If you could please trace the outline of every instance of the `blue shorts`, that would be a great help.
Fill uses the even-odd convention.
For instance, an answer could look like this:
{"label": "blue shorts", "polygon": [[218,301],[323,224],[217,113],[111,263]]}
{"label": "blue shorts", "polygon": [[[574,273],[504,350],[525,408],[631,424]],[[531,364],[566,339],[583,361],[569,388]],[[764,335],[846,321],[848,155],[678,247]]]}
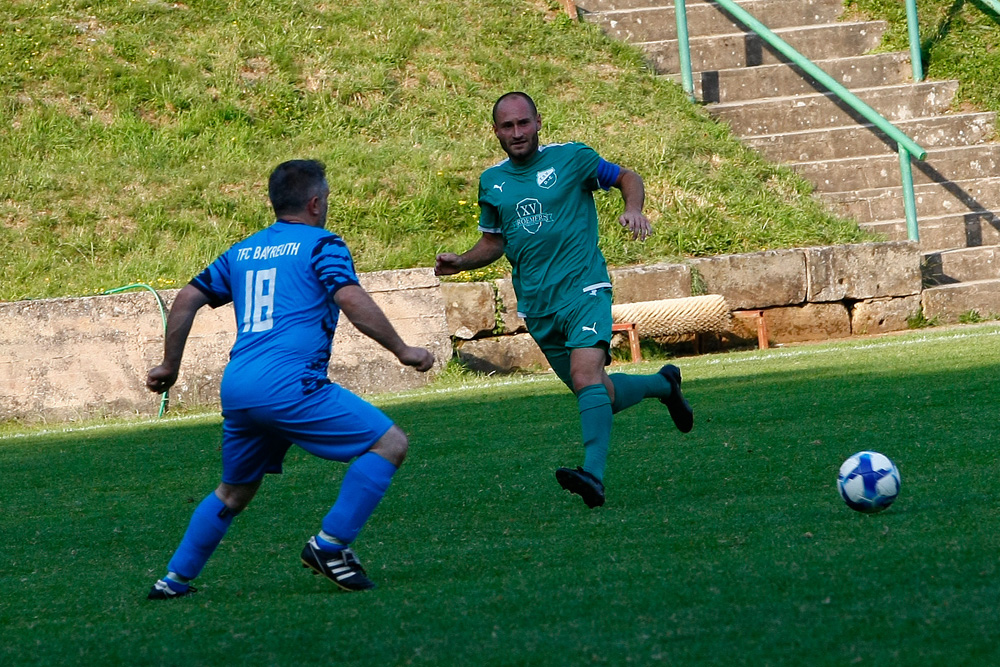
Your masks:
{"label": "blue shorts", "polygon": [[609,353],[613,319],[611,312],[612,294],[610,289],[601,289],[592,294],[587,294],[570,306],[546,316],[525,318],[526,325],[531,336],[539,346],[557,376],[572,390],[572,381],[570,375],[570,354],[574,348],[604,348],[606,366],[612,361]]}
{"label": "blue shorts", "polygon": [[241,409],[223,409],[222,482],[229,484],[246,484],[261,481],[265,474],[281,474],[284,455],[293,444],[320,458],[346,462],[366,452],[393,426],[393,422],[380,410],[339,385],[329,384],[296,403]]}

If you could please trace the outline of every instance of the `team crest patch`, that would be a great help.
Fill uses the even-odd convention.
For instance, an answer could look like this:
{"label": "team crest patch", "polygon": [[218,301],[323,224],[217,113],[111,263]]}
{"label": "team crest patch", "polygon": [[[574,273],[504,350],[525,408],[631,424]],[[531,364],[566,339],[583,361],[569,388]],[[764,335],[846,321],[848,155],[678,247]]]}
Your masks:
{"label": "team crest patch", "polygon": [[556,173],[554,168],[550,168],[543,170],[536,173],[536,179],[538,186],[544,189],[551,188],[556,182]]}
{"label": "team crest patch", "polygon": [[531,198],[526,198],[517,203],[516,208],[518,217],[515,223],[518,227],[530,234],[535,234],[541,229],[543,222],[547,222],[551,219],[550,215],[543,212],[541,203],[537,199]]}

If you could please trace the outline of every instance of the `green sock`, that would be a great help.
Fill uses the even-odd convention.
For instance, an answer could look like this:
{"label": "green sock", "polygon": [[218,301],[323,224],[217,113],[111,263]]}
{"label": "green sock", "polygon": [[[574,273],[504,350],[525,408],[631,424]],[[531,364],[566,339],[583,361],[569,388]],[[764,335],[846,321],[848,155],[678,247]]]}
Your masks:
{"label": "green sock", "polygon": [[585,451],[583,469],[599,480],[603,479],[612,428],[612,415],[611,402],[604,384],[596,384],[582,388],[577,395],[583,434],[583,442]]}
{"label": "green sock", "polygon": [[649,397],[668,398],[671,392],[671,384],[659,373],[647,375],[630,375],[622,373],[616,373],[609,376],[615,388],[615,398],[611,408],[615,414],[632,406]]}

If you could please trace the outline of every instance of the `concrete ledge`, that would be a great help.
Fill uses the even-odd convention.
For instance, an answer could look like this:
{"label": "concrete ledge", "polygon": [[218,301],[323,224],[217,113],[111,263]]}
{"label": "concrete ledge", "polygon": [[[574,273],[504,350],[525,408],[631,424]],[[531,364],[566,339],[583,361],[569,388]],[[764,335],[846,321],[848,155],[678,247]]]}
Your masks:
{"label": "concrete ledge", "polygon": [[[723,295],[732,310],[763,310],[772,343],[812,341],[906,329],[908,319],[922,308],[926,316],[949,321],[974,308],[984,315],[1000,312],[1000,280],[920,290],[920,250],[909,241],[832,247],[790,249],[696,259],[685,263],[618,268],[611,272],[617,304],[690,296],[695,279],[706,292]],[[161,359],[163,327],[159,311],[150,293],[138,291],[110,296],[0,303],[0,419],[57,420],[132,414],[156,414],[160,398],[144,390],[145,372]],[[517,302],[509,278],[483,283],[440,283],[430,268],[362,274],[360,279],[408,343],[430,347],[441,366],[455,353],[473,369],[494,373],[547,367],[547,363],[516,314]],[[171,404],[217,406],[220,379],[235,335],[233,309],[229,306],[199,313],[187,347],[180,379],[171,392]],[[332,380],[359,393],[386,392],[421,386],[434,376],[400,366],[393,356],[356,330],[344,316],[338,328],[329,370]],[[756,340],[752,331],[737,331],[736,323],[727,340]],[[169,305],[177,292],[162,293]],[[494,329],[502,329],[505,335],[493,336]]]}
{"label": "concrete ledge", "polygon": [[[0,317],[5,322],[0,332],[0,419],[59,420],[157,413],[161,399],[144,388],[146,371],[162,359],[163,322],[153,296],[147,292],[132,292],[108,296],[0,303]],[[452,351],[439,284],[431,269],[361,274],[361,280],[407,342],[431,348],[437,358],[437,369],[451,358]],[[170,393],[171,404],[217,405],[219,383],[236,332],[232,306],[200,311],[188,341],[179,380]],[[394,356],[356,330],[343,316],[336,334],[330,366],[331,379],[359,393],[382,392],[424,385],[435,373],[422,374],[400,365]],[[161,293],[169,307],[177,291]]]}

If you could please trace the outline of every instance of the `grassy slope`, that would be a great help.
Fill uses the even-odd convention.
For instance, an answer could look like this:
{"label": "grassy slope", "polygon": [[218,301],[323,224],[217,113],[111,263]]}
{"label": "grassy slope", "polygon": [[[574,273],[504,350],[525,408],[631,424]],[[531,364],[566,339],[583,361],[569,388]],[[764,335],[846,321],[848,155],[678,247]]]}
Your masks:
{"label": "grassy slope", "polygon": [[857,227],[826,214],[806,195],[810,187],[789,172],[766,163],[685,101],[677,86],[651,76],[635,50],[609,41],[593,26],[571,22],[550,4],[519,0],[303,3],[290,0],[172,3],[155,0],[81,0],[58,2],[0,1],[7,26],[0,39],[0,238],[6,249],[0,260],[0,300],[90,294],[138,280],[162,287],[182,283],[230,243],[269,222],[265,190],[266,175],[279,160],[316,156],[331,165],[332,228],[347,238],[361,270],[429,266],[436,251],[463,249],[475,239],[477,173],[502,157],[489,130],[488,109],[499,92],[522,88],[535,95],[543,114],[545,141],[585,140],[610,159],[638,169],[648,181],[648,209],[659,233],[642,246],[613,228],[618,195],[601,196],[599,205],[606,230],[604,248],[611,264],[799,245],[861,241]]}
{"label": "grassy slope", "polygon": [[[922,0],[917,3],[920,26],[922,56],[926,77],[933,79],[958,79],[961,84],[956,104],[1000,112],[1000,17],[985,4],[971,0]],[[897,0],[848,0],[847,4],[850,9],[866,17],[887,20],[891,27],[884,40],[884,49],[908,51],[909,46],[904,2]]]}

